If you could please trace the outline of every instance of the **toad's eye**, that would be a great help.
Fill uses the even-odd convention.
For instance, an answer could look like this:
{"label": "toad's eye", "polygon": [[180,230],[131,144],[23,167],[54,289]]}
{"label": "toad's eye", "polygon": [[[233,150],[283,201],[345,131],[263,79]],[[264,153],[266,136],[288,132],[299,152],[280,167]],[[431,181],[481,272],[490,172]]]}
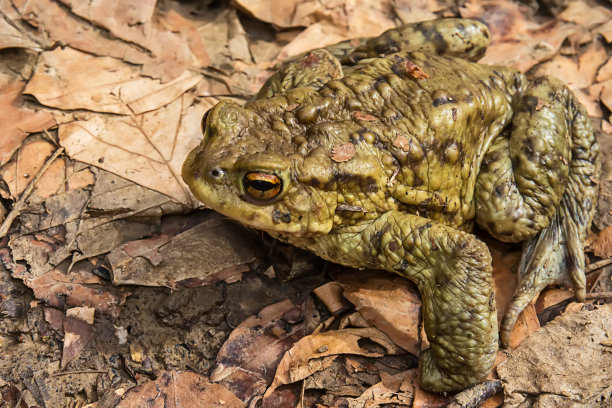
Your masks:
{"label": "toad's eye", "polygon": [[251,197],[257,200],[261,200],[265,201],[270,200],[278,196],[282,189],[282,179],[276,175],[262,172],[248,172],[243,179],[244,191]]}
{"label": "toad's eye", "polygon": [[203,116],[201,123],[202,132],[205,133],[206,129],[206,122],[210,112],[212,109],[212,108],[207,111],[206,112]]}

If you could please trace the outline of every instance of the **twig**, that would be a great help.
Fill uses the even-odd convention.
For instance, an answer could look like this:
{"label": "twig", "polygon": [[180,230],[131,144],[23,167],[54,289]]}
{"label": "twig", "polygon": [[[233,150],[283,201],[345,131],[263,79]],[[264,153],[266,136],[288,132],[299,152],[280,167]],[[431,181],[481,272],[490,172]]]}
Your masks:
{"label": "twig", "polygon": [[18,201],[16,202],[11,211],[0,226],[0,238],[6,235],[14,220],[18,216],[19,216],[25,204],[26,199],[28,198],[35,185],[55,159],[65,150],[62,146],[54,152],[54,153],[45,163],[35,176],[31,180]]}
{"label": "twig", "polygon": [[99,374],[103,374],[108,373],[108,370],[79,370],[75,371],[72,371],[60,372],[52,374],[50,377],[54,377],[66,375],[79,374],[95,374],[93,373]]}
{"label": "twig", "polygon": [[593,271],[608,265],[612,263],[612,258],[607,258],[609,259],[604,259],[590,264],[585,267],[585,273],[589,273]]}
{"label": "twig", "polygon": [[603,299],[612,298],[612,292],[607,291],[609,292],[601,292],[587,293],[586,296],[586,300],[596,300]]}

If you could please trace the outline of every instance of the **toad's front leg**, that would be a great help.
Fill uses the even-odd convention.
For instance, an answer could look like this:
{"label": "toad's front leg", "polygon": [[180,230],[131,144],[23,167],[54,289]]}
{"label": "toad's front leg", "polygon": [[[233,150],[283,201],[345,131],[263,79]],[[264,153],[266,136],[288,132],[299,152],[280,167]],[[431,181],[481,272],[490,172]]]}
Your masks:
{"label": "toad's front leg", "polygon": [[432,347],[420,355],[421,379],[424,388],[431,391],[440,392],[460,390],[483,379],[489,372],[495,359],[498,346],[497,322],[491,272],[491,258],[487,246],[472,235],[419,216],[391,211],[368,223],[333,231],[311,248],[328,259],[350,265],[383,269],[400,274],[416,283],[422,296],[425,331]]}

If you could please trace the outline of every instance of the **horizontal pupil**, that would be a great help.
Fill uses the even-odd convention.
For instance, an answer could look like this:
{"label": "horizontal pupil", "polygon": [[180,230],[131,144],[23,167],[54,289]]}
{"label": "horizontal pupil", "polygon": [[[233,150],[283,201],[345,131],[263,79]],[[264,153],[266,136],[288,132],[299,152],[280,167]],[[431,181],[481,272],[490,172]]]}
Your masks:
{"label": "horizontal pupil", "polygon": [[248,185],[253,188],[262,192],[270,190],[276,188],[278,184],[263,180],[248,180]]}

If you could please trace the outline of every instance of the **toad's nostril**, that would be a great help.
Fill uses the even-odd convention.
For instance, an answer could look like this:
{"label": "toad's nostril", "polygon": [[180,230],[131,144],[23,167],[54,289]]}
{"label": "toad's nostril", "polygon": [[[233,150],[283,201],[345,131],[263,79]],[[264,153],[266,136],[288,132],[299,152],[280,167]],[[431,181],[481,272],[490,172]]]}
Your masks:
{"label": "toad's nostril", "polygon": [[211,175],[212,177],[217,178],[221,177],[223,173],[223,171],[217,168],[211,170]]}

